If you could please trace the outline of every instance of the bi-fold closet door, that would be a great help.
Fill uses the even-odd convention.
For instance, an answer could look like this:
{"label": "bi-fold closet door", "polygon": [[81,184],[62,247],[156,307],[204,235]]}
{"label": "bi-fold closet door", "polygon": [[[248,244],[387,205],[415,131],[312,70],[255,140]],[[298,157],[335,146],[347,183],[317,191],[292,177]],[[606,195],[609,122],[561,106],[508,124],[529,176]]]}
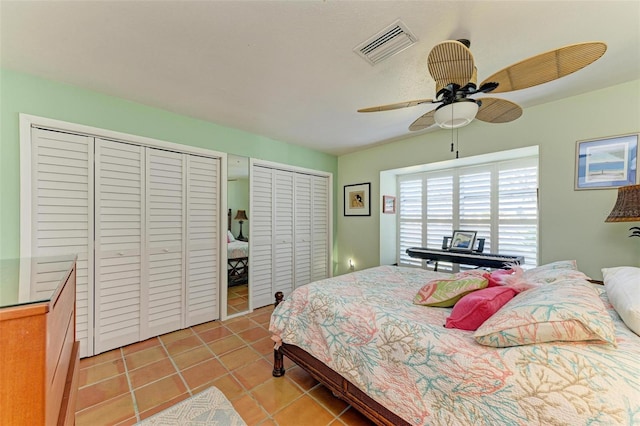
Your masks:
{"label": "bi-fold closet door", "polygon": [[95,344],[96,353],[204,322],[219,318],[218,284],[219,280],[218,195],[219,181],[219,161],[215,159],[98,139],[96,143],[96,264]]}
{"label": "bi-fold closet door", "polygon": [[[81,356],[87,356],[88,350],[93,345],[93,290],[94,286],[93,265],[93,219],[93,186],[93,137],[32,128],[31,136],[31,169],[30,178],[31,218],[24,217],[20,220],[30,220],[31,237],[29,242],[31,257],[54,257],[60,255],[73,254],[77,255],[76,272],[76,339],[81,342]],[[58,283],[53,272],[63,264],[52,261],[46,264],[39,263],[30,273],[30,279],[26,280],[25,292],[29,292],[31,298],[42,296],[50,296]]]}
{"label": "bi-fold closet door", "polygon": [[253,309],[273,303],[274,292],[281,291],[287,296],[295,288],[329,276],[330,259],[329,177],[273,168],[254,164],[251,177],[251,215],[250,262],[252,305]]}
{"label": "bi-fold closet door", "polygon": [[[219,318],[219,217],[220,159],[169,151],[122,142],[39,129],[33,129],[33,140],[34,244],[36,256],[79,252],[78,273],[78,337],[81,342],[81,356],[88,356],[165,333]],[[52,234],[42,223],[53,223],[57,231]],[[44,210],[36,206],[52,204]]]}

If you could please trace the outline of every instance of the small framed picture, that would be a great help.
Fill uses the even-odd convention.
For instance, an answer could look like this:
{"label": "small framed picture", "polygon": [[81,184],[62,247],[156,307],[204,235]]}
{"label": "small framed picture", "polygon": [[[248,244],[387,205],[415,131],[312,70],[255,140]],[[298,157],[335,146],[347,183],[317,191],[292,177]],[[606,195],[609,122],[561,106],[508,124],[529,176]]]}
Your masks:
{"label": "small framed picture", "polygon": [[386,214],[394,214],[396,211],[396,197],[394,196],[384,195],[383,198],[383,205],[382,212]]}
{"label": "small framed picture", "polygon": [[371,216],[370,183],[359,183],[361,184],[345,185],[344,188],[344,216]]}
{"label": "small framed picture", "polygon": [[476,237],[477,231],[471,231],[455,230],[452,237],[451,244],[449,249],[455,251],[472,251],[473,249]]}
{"label": "small framed picture", "polygon": [[638,179],[638,133],[599,139],[578,141],[576,147],[576,157],[575,190],[598,189],[606,189],[635,184]]}

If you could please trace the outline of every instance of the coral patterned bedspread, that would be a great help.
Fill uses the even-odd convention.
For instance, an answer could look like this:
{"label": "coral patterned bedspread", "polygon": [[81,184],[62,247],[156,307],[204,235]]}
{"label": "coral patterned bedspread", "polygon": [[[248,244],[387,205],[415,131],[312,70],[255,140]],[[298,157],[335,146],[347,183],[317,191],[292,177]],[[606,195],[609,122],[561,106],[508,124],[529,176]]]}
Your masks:
{"label": "coral patterned bedspread", "polygon": [[640,424],[640,338],[627,328],[610,305],[602,286],[597,286],[615,324],[618,348],[605,344],[583,343],[551,343],[502,348],[482,346],[473,339],[473,332],[446,328],[442,325],[452,309],[416,306],[411,302],[419,288],[433,278],[445,275],[421,269],[382,266],[320,281],[298,288],[274,310],[270,326],[270,331],[284,342],[302,348],[350,381],[377,401],[413,425],[515,425]]}

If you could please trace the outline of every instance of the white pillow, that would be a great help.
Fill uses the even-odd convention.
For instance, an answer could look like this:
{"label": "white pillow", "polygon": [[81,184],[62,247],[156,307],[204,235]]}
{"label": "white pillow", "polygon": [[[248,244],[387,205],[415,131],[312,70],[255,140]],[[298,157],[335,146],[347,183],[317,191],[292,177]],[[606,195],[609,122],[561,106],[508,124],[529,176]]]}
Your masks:
{"label": "white pillow", "polygon": [[227,232],[228,242],[232,242],[237,240],[235,238],[229,229]]}
{"label": "white pillow", "polygon": [[626,325],[633,331],[640,336],[640,268],[634,267],[616,267],[612,268],[602,268],[605,289],[609,300]]}

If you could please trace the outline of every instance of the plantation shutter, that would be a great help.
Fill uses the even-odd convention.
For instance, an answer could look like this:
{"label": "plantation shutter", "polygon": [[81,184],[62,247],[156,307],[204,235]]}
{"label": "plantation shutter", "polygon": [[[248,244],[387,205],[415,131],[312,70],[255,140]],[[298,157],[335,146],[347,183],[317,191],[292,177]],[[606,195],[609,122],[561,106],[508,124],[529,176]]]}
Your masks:
{"label": "plantation shutter", "polygon": [[401,264],[420,266],[421,260],[409,257],[405,251],[410,247],[419,247],[423,245],[422,226],[422,179],[401,179],[399,183],[399,194],[398,212],[400,221],[399,226],[399,235],[400,249],[399,258]]}
{"label": "plantation shutter", "polygon": [[[525,256],[525,268],[537,265],[537,180],[538,170],[536,157],[492,163],[483,165],[400,176],[398,182],[400,196],[398,224],[399,231],[398,258],[401,265],[420,265],[422,261],[408,257],[405,250],[409,247],[425,247],[437,249],[442,247],[443,237],[450,237],[455,230],[477,231],[477,238],[485,238],[484,252]],[[441,261],[438,265],[439,270],[454,270],[450,264]]]}
{"label": "plantation shutter", "polygon": [[512,169],[504,169],[499,171],[498,189],[500,202],[498,212],[500,243],[500,250],[512,254],[524,256],[525,260],[525,265],[533,267],[537,264],[537,235],[538,205],[537,196],[538,170],[537,165],[530,161],[524,164],[522,168]]}
{"label": "plantation shutter", "polygon": [[492,252],[491,237],[492,220],[496,208],[492,198],[495,193],[492,176],[492,169],[485,167],[479,167],[464,171],[460,171],[458,180],[459,186],[459,220],[455,227],[456,229],[477,231],[477,238],[485,238],[485,243],[484,252]]}

